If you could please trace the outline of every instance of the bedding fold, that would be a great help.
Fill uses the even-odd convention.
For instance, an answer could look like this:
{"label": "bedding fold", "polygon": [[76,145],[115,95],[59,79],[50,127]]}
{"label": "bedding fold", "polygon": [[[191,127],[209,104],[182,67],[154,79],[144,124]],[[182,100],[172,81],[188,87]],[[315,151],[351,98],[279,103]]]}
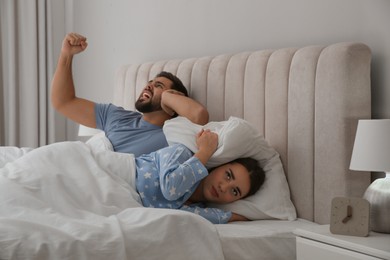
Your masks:
{"label": "bedding fold", "polygon": [[64,142],[38,148],[31,151],[0,169],[0,259],[161,259],[162,254],[166,258],[175,259],[175,255],[191,252],[188,259],[199,259],[199,255],[208,259],[224,259],[217,232],[213,225],[197,215],[176,210],[143,208],[133,184],[135,174],[134,159],[132,155],[103,151],[95,152],[82,142]]}

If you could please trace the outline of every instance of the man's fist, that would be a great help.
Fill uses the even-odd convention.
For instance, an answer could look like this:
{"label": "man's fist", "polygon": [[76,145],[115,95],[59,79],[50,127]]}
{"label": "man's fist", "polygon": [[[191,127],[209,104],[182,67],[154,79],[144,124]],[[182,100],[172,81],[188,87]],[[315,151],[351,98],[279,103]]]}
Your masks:
{"label": "man's fist", "polygon": [[87,48],[88,44],[87,42],[87,38],[79,34],[75,33],[70,33],[68,34],[67,34],[63,41],[62,49],[62,53],[68,55],[73,55],[79,53],[83,51]]}

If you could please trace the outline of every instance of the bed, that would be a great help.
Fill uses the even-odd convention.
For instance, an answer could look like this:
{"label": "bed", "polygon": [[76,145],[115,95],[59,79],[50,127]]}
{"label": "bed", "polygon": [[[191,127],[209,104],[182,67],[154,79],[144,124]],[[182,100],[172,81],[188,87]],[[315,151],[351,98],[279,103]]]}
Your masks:
{"label": "bed", "polygon": [[170,60],[123,66],[118,72],[117,83],[114,93],[114,103],[134,110],[134,102],[146,81],[162,70],[170,71],[177,75],[189,89],[190,95],[208,108],[210,115],[210,121],[224,121],[233,116],[249,121],[279,153],[288,185],[292,201],[296,210],[297,220],[288,220],[289,214],[275,215],[279,220],[270,220],[264,215],[261,220],[216,226],[224,253],[226,259],[295,259],[295,236],[291,233],[294,229],[312,225],[329,223],[331,199],[336,196],[354,196],[361,197],[370,182],[369,175],[353,174],[348,168],[358,119],[368,119],[371,115],[370,63],[371,59],[371,51],[365,44],[345,42],[324,46],[309,46],[298,48],[271,49],[180,60]]}
{"label": "bed", "polygon": [[[211,122],[206,126],[218,132],[224,141],[220,148],[221,156],[228,150],[235,156],[249,155],[255,157],[266,170],[266,180],[263,187],[254,196],[227,207],[247,216],[253,221],[214,225],[195,214],[175,210],[138,207],[136,194],[132,200],[123,199],[128,191],[118,178],[110,175],[111,171],[122,171],[129,163],[127,155],[111,152],[109,145],[101,136],[94,136],[86,144],[79,142],[61,143],[27,152],[18,159],[5,165],[0,171],[0,259],[189,259],[296,259],[294,229],[329,223],[331,199],[336,196],[361,196],[370,183],[369,175],[352,173],[348,168],[358,119],[366,119],[371,117],[370,72],[371,53],[369,47],[362,43],[344,42],[323,46],[310,46],[299,48],[270,49],[196,58],[168,60],[121,66],[117,72],[113,103],[134,110],[134,102],[147,81],[162,70],[170,71],[178,76],[188,88],[190,95],[208,108]],[[183,141],[196,129],[184,119],[178,118],[163,126],[169,142]],[[26,179],[21,170],[40,159],[42,168],[36,167],[36,172],[56,177],[44,185],[42,181]],[[56,172],[56,159],[66,173]],[[54,155],[62,152],[70,155],[60,160]],[[26,217],[25,204],[34,205]],[[76,193],[92,184],[87,193]],[[80,171],[89,172],[95,170],[80,179]],[[29,191],[20,196],[17,189]],[[63,186],[75,192],[69,195]],[[212,164],[223,160],[219,156]],[[70,175],[74,181],[64,181]],[[57,201],[58,197],[71,199]],[[243,130],[238,135],[236,128]]]}

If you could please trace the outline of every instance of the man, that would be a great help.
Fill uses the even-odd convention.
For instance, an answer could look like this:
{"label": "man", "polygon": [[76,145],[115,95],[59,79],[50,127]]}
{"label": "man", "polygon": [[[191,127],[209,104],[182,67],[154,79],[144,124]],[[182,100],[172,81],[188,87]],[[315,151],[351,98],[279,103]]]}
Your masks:
{"label": "man", "polygon": [[98,104],[85,99],[79,98],[75,95],[75,90],[72,73],[72,64],[73,56],[83,51],[87,48],[87,40],[84,36],[74,33],[70,33],[64,38],[60,55],[52,84],[52,88],[51,99],[53,107],[59,112],[68,118],[78,123],[89,127],[101,129],[105,131],[106,135],[111,142],[115,151],[122,152],[132,153],[136,156],[157,150],[168,145],[164,135],[162,131],[162,127],[165,121],[177,115],[186,117],[193,122],[202,125],[208,123],[208,113],[204,106],[187,96],[187,91],[179,79],[170,73],[164,72],[157,75],[154,79],[149,81],[136,102],[136,108],[139,112],[125,110],[112,104]]}

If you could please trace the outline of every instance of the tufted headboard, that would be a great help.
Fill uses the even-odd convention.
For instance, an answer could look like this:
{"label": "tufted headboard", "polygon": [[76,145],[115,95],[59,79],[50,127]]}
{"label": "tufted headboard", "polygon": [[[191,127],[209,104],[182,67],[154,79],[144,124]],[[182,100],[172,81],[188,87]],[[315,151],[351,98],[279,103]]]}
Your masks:
{"label": "tufted headboard", "polygon": [[114,92],[114,103],[129,109],[134,109],[135,100],[147,82],[162,70],[170,71],[178,76],[188,88],[190,95],[209,109],[210,121],[226,120],[231,116],[241,117],[249,121],[258,128],[270,145],[279,152],[290,188],[292,200],[297,210],[298,217],[322,224],[329,223],[331,199],[336,196],[356,196],[361,197],[370,183],[370,174],[357,174],[349,170],[349,165],[358,119],[366,119],[371,117],[371,100],[370,77],[371,50],[365,44],[348,42],[334,44],[327,46],[311,46],[300,48],[271,49],[207,57],[162,61],[123,66],[118,70],[117,81]]}

